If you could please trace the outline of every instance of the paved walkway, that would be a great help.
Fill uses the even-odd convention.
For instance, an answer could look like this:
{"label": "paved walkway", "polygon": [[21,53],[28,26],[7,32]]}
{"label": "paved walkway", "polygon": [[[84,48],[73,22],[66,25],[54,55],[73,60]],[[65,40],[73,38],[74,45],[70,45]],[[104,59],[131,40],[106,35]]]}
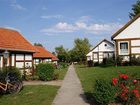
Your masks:
{"label": "paved walkway", "polygon": [[62,80],[56,80],[52,81],[46,81],[48,82],[42,81],[23,81],[23,85],[48,85],[61,86],[62,84]]}
{"label": "paved walkway", "polygon": [[61,87],[58,92],[58,93],[53,102],[53,105],[88,105],[90,104],[86,103],[85,97],[82,89],[81,84],[78,78],[74,68],[73,65],[71,65],[68,70],[63,82]]}

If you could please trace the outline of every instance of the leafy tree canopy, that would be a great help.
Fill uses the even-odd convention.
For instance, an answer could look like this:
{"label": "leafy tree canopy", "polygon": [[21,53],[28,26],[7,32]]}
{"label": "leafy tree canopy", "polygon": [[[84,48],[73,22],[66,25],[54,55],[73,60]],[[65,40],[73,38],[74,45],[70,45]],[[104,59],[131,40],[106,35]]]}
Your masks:
{"label": "leafy tree canopy", "polygon": [[34,43],[34,46],[39,46],[43,47],[44,46],[40,43]]}
{"label": "leafy tree canopy", "polygon": [[132,11],[133,12],[129,13],[129,17],[132,19],[133,18],[140,13],[140,0],[136,0],[138,1],[136,3],[132,5]]}

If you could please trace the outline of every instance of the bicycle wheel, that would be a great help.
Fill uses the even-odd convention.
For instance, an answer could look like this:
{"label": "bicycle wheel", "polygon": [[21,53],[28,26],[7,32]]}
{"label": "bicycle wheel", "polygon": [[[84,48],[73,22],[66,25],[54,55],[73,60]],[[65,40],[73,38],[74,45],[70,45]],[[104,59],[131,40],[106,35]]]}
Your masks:
{"label": "bicycle wheel", "polygon": [[21,89],[22,85],[21,87],[21,82],[19,81],[11,81],[10,84],[12,85],[8,85],[7,90],[7,92],[11,94],[16,93],[18,93]]}

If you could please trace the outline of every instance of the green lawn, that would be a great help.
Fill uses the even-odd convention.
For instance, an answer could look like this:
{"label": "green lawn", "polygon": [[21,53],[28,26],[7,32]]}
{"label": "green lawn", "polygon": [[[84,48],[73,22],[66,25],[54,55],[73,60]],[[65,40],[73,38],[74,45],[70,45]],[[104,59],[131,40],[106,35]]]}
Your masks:
{"label": "green lawn", "polygon": [[67,68],[63,68],[57,69],[56,68],[55,73],[59,73],[59,77],[58,80],[63,80],[68,69],[68,66]]}
{"label": "green lawn", "polygon": [[57,92],[57,90],[60,88],[57,86],[53,86],[43,85],[39,85],[37,86],[24,86],[23,90],[20,92],[16,94],[12,94],[11,96],[11,94],[2,96],[0,98],[0,105],[51,105],[54,98]]}
{"label": "green lawn", "polygon": [[122,73],[126,73],[131,75],[132,76],[136,76],[134,77],[140,78],[140,66],[134,66],[118,67],[93,67],[89,68],[85,66],[81,65],[76,65],[75,68],[76,66],[76,71],[81,81],[84,91],[87,95],[91,93],[92,93],[94,84],[95,82],[95,80],[102,78],[108,80],[112,80],[113,77],[117,77],[120,72]]}

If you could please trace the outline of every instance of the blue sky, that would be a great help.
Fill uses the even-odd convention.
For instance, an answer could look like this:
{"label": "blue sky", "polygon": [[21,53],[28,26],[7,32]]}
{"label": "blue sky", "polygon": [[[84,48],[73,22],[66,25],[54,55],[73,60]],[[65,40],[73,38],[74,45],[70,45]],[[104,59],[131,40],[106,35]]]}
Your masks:
{"label": "blue sky", "polygon": [[42,43],[47,50],[53,51],[56,46],[62,45],[66,48],[72,48],[73,46],[73,42],[75,38],[88,38],[91,44],[94,46],[100,41],[104,39],[105,38],[109,40],[110,40],[111,35],[118,29],[124,25],[125,23],[129,21],[129,12],[133,12],[131,11],[132,5],[137,1],[135,0],[0,0],[0,27],[11,28],[9,29],[14,29],[20,32],[26,39],[32,43],[39,42],[37,43]]}

